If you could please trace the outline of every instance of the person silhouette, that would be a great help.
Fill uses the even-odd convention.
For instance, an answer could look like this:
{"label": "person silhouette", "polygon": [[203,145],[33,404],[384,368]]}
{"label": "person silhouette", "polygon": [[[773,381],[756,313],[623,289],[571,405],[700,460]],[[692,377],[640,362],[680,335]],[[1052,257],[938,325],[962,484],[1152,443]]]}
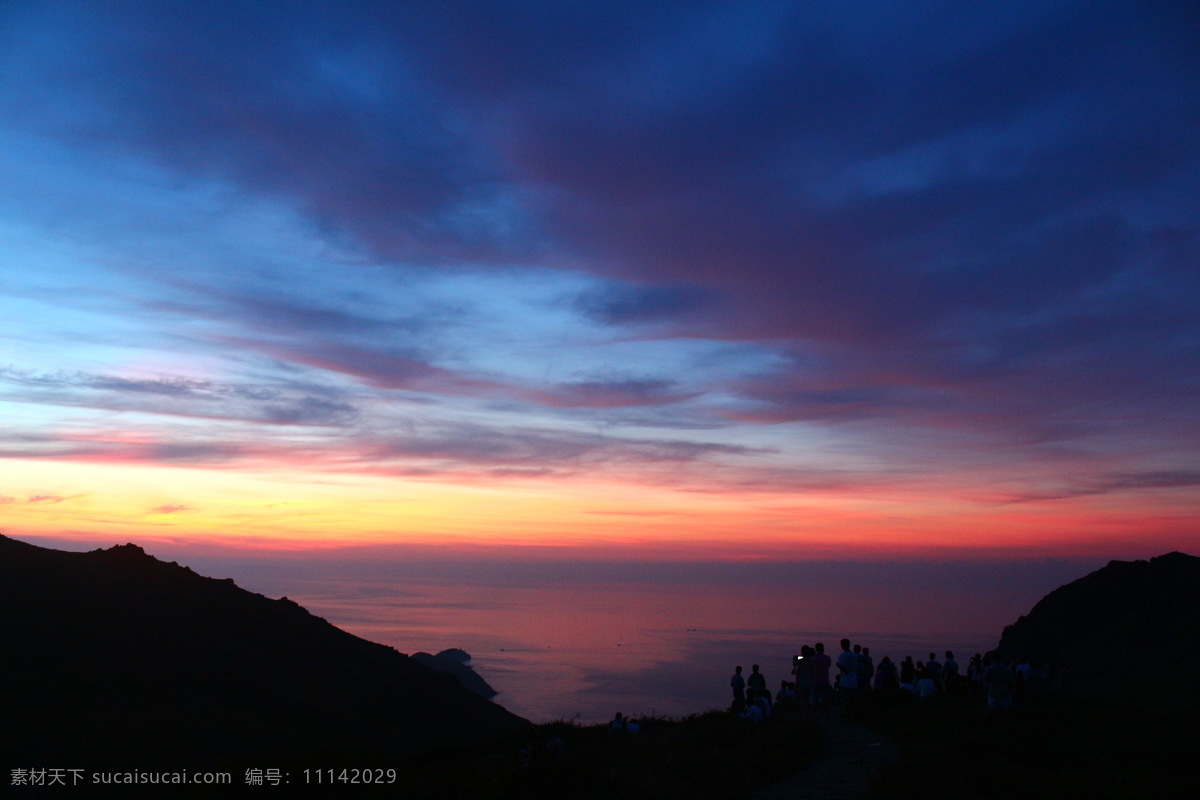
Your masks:
{"label": "person silhouette", "polygon": [[765,676],[760,671],[760,666],[757,664],[753,664],[751,674],[747,680],[747,684],[749,691],[749,698],[752,700],[765,696],[769,699],[770,695],[767,688]]}
{"label": "person silhouette", "polygon": [[851,650],[850,640],[843,638],[840,643],[842,651],[837,660],[837,666],[839,673],[839,693],[848,701],[854,698],[858,688],[858,674],[859,656]]}
{"label": "person silhouette", "polygon": [[746,708],[746,682],[742,675],[743,669],[741,665],[735,666],[735,672],[730,681],[730,685],[733,693],[733,702],[732,709],[734,713],[740,713]]}
{"label": "person silhouette", "polygon": [[959,665],[950,649],[945,652],[945,661],[943,664],[943,684],[945,689],[951,692],[955,691],[958,687],[960,675]]}
{"label": "person silhouette", "polygon": [[981,653],[976,653],[969,659],[967,671],[968,686],[968,690],[972,692],[976,691],[982,684],[983,680],[983,659]]}
{"label": "person silhouette", "polygon": [[877,669],[874,678],[873,689],[885,692],[893,692],[899,688],[899,680],[897,668],[888,656],[884,656]]}
{"label": "person silhouette", "polygon": [[928,675],[935,683],[940,685],[942,677],[942,665],[937,661],[936,654],[931,652],[928,660],[925,664],[925,668]]}
{"label": "person silhouette", "polygon": [[912,656],[908,654],[901,663],[900,668],[900,682],[902,686],[914,687],[917,677],[916,668],[913,662]]}
{"label": "person silhouette", "polygon": [[808,645],[801,646],[801,652],[794,662],[792,673],[795,677],[797,703],[802,706],[809,704],[813,686],[813,670],[814,664],[812,659],[816,651]]}
{"label": "person silhouette", "polygon": [[795,705],[795,696],[794,683],[790,683],[785,679],[783,679],[774,700],[773,709],[777,712],[785,710],[789,710]]}
{"label": "person silhouette", "polygon": [[833,690],[830,679],[830,673],[832,662],[830,656],[825,653],[824,643],[815,643],[814,648],[814,653],[811,657],[812,665],[812,678],[811,703],[819,708],[819,714],[827,720],[829,716],[829,703]]}
{"label": "person silhouette", "polygon": [[860,691],[869,691],[871,687],[871,682],[875,672],[875,667],[868,647],[862,647],[860,652],[856,644],[855,650],[859,657],[858,670],[858,684]]}
{"label": "person silhouette", "polygon": [[983,681],[987,689],[987,705],[989,709],[998,710],[1006,710],[1013,708],[1013,685],[1015,678],[1013,673],[1003,661],[996,657],[994,653],[989,652],[984,658],[984,666]]}

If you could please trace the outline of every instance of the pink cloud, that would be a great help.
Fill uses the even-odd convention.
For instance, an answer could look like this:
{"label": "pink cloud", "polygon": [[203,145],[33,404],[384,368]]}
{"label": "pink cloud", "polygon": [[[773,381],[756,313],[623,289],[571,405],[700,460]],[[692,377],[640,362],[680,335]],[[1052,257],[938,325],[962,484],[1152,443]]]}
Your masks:
{"label": "pink cloud", "polygon": [[57,504],[72,498],[55,495],[47,494],[45,495],[35,495],[30,497],[26,502],[29,504]]}

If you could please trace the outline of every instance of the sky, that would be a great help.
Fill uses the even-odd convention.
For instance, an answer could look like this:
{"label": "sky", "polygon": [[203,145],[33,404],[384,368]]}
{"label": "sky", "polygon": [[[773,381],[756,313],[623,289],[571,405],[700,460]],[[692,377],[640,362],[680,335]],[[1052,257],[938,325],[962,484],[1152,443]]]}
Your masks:
{"label": "sky", "polygon": [[0,531],[21,538],[110,545],[125,540],[211,552],[511,553],[560,558],[738,559],[1148,557],[1200,541],[1200,7],[1186,2],[337,2],[9,2],[0,3]]}

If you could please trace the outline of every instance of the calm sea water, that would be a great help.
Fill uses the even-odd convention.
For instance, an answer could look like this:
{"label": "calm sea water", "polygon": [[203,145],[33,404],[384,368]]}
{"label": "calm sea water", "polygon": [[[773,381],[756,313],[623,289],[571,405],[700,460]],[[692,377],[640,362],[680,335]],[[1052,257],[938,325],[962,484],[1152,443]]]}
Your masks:
{"label": "calm sea water", "polygon": [[1055,562],[1036,565],[979,566],[807,565],[798,568],[706,567],[656,577],[648,566],[626,576],[618,566],[596,577],[580,569],[538,569],[498,576],[479,570],[466,575],[454,570],[408,570],[401,574],[340,564],[271,570],[260,565],[224,566],[242,587],[273,597],[287,596],[346,631],[409,653],[458,647],[473,655],[473,666],[499,693],[495,702],[535,722],[563,719],[600,723],[615,714],[680,716],[729,705],[728,681],[735,665],[760,664],[773,691],[788,674],[792,656],[802,645],[822,641],[833,654],[843,635],[870,648],[877,663],[882,657],[923,659],[932,651],[954,650],[964,664],[969,655],[994,647],[1003,629],[1051,589],[1089,571]]}

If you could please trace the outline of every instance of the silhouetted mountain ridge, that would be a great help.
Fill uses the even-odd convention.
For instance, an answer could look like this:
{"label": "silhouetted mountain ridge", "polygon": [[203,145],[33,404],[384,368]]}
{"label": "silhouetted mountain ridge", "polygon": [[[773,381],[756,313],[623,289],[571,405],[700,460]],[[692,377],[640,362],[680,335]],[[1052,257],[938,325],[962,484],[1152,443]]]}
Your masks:
{"label": "silhouetted mountain ridge", "polygon": [[202,577],[189,568],[157,560],[132,543],[82,554],[50,550],[0,536],[0,640],[6,643],[6,657],[0,660],[0,682],[7,696],[2,745],[12,758],[94,763],[115,759],[122,764],[241,757],[274,753],[289,757],[326,752],[381,752],[408,754],[440,748],[468,747],[522,728],[527,722],[463,688],[454,678],[430,669],[389,647],[363,640],[337,628],[284,597],[276,601],[238,588],[233,581]]}
{"label": "silhouetted mountain ridge", "polygon": [[1200,689],[1195,680],[1195,659],[1200,650],[1200,558],[1175,552],[1143,561],[1113,561],[1101,569],[1051,592],[1034,606],[1031,612],[1005,628],[997,649],[1005,658],[1029,657],[1041,663],[1067,664],[1067,689],[1090,699],[1189,712],[1200,711]]}

